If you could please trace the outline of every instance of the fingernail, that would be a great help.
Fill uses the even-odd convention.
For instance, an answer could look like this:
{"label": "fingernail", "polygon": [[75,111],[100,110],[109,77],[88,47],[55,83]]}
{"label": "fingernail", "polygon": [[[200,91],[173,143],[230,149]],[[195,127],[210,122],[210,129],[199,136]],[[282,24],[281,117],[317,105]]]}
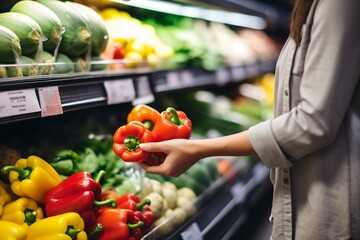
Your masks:
{"label": "fingernail", "polygon": [[144,148],[146,148],[146,144],[142,143],[141,144],[140,142],[139,147],[143,149]]}

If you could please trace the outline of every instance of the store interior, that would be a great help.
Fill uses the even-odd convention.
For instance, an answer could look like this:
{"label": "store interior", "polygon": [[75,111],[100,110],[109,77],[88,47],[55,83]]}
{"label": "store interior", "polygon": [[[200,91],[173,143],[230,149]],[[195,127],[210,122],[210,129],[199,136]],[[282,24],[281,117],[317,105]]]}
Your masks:
{"label": "store interior", "polygon": [[[211,138],[239,132],[271,117],[273,104],[274,76],[277,58],[287,37],[289,19],[293,0],[249,0],[227,1],[178,0],[170,1],[148,0],[112,1],[74,0],[74,2],[90,8],[102,19],[101,24],[94,18],[84,25],[90,28],[93,23],[98,29],[92,29],[90,42],[86,50],[76,55],[80,48],[65,46],[62,41],[67,41],[65,25],[62,37],[55,49],[47,50],[44,43],[49,39],[44,37],[36,50],[29,54],[20,40],[22,51],[12,62],[0,62],[0,163],[0,167],[12,165],[19,159],[35,155],[47,160],[64,179],[78,171],[86,171],[94,175],[104,169],[110,172],[102,183],[103,190],[111,189],[123,194],[131,192],[144,199],[150,193],[144,191],[148,184],[155,191],[154,183],[162,185],[169,181],[178,189],[185,187],[191,189],[197,196],[180,207],[193,210],[180,221],[174,210],[181,206],[167,206],[169,210],[165,217],[165,207],[155,220],[161,220],[142,231],[140,239],[232,239],[261,240],[270,238],[271,228],[268,219],[270,215],[272,191],[268,170],[257,157],[214,157],[200,160],[197,165],[182,177],[170,177],[147,174],[134,163],[124,163],[112,151],[113,135],[118,128],[126,124],[128,115],[135,106],[144,104],[162,112],[169,106],[185,112],[192,123],[191,139]],[[13,6],[22,1],[8,0],[0,5],[0,27],[2,23],[1,14],[12,12]],[[97,42],[93,42],[101,28],[106,30],[106,37]],[[11,185],[7,175],[1,174],[0,179],[4,185]],[[45,56],[44,52],[50,53],[50,63],[40,56]],[[64,152],[78,155],[76,163],[72,154],[62,158]],[[59,55],[68,55],[67,62],[61,62]],[[103,44],[101,50],[92,48],[99,43]],[[20,62],[32,57],[31,63]],[[64,165],[71,160],[71,165]]]}

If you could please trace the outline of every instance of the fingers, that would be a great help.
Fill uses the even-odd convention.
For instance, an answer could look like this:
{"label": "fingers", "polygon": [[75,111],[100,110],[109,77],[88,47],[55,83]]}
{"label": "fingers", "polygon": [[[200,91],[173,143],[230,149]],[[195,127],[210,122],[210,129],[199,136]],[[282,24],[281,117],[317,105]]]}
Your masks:
{"label": "fingers", "polygon": [[162,152],[161,145],[158,143],[141,143],[139,146],[141,149],[147,152]]}
{"label": "fingers", "polygon": [[147,164],[142,162],[138,162],[138,165],[142,168],[147,172],[151,174],[164,174],[164,172],[163,165],[162,164],[157,166],[151,166]]}

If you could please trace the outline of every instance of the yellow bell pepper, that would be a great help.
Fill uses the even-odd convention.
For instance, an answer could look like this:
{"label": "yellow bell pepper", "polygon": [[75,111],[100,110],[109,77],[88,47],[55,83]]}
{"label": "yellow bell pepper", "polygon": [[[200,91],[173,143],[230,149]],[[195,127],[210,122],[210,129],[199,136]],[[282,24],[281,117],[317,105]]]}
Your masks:
{"label": "yellow bell pepper", "polygon": [[60,176],[52,166],[44,160],[39,157],[35,156],[30,156],[26,159],[22,158],[17,161],[14,166],[5,166],[1,170],[3,174],[9,174],[9,180],[11,184],[11,188],[14,193],[15,194],[20,197],[27,197],[33,199],[39,203],[43,203],[44,197],[47,192],[61,182],[62,180]]}
{"label": "yellow bell pepper", "polygon": [[1,215],[0,220],[3,220],[12,222],[16,223],[20,225],[26,229],[28,228],[28,226],[34,223],[39,220],[44,218],[42,209],[37,203],[35,200],[23,197],[22,197],[5,205],[4,207],[2,217]]}
{"label": "yellow bell pepper", "polygon": [[3,212],[3,208],[5,204],[9,203],[12,200],[10,195],[2,185],[0,183],[0,216],[1,216]]}
{"label": "yellow bell pepper", "polygon": [[87,240],[87,235],[84,229],[84,222],[78,213],[71,212],[66,213],[45,218],[36,222],[27,228],[27,232],[28,236],[27,240],[50,240],[48,239],[55,240]]}
{"label": "yellow bell pepper", "polygon": [[4,240],[26,240],[27,236],[27,231],[21,226],[15,223],[6,221],[0,220],[0,227],[1,239]]}

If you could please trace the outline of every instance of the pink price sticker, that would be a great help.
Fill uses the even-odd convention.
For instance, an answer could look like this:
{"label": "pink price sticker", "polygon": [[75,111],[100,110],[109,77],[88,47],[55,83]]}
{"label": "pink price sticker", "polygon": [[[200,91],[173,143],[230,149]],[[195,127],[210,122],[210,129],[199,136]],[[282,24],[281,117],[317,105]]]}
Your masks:
{"label": "pink price sticker", "polygon": [[63,114],[63,111],[60,96],[59,90],[57,86],[51,86],[53,87],[49,87],[39,88],[38,90],[41,109],[41,115],[42,117],[58,115]]}

